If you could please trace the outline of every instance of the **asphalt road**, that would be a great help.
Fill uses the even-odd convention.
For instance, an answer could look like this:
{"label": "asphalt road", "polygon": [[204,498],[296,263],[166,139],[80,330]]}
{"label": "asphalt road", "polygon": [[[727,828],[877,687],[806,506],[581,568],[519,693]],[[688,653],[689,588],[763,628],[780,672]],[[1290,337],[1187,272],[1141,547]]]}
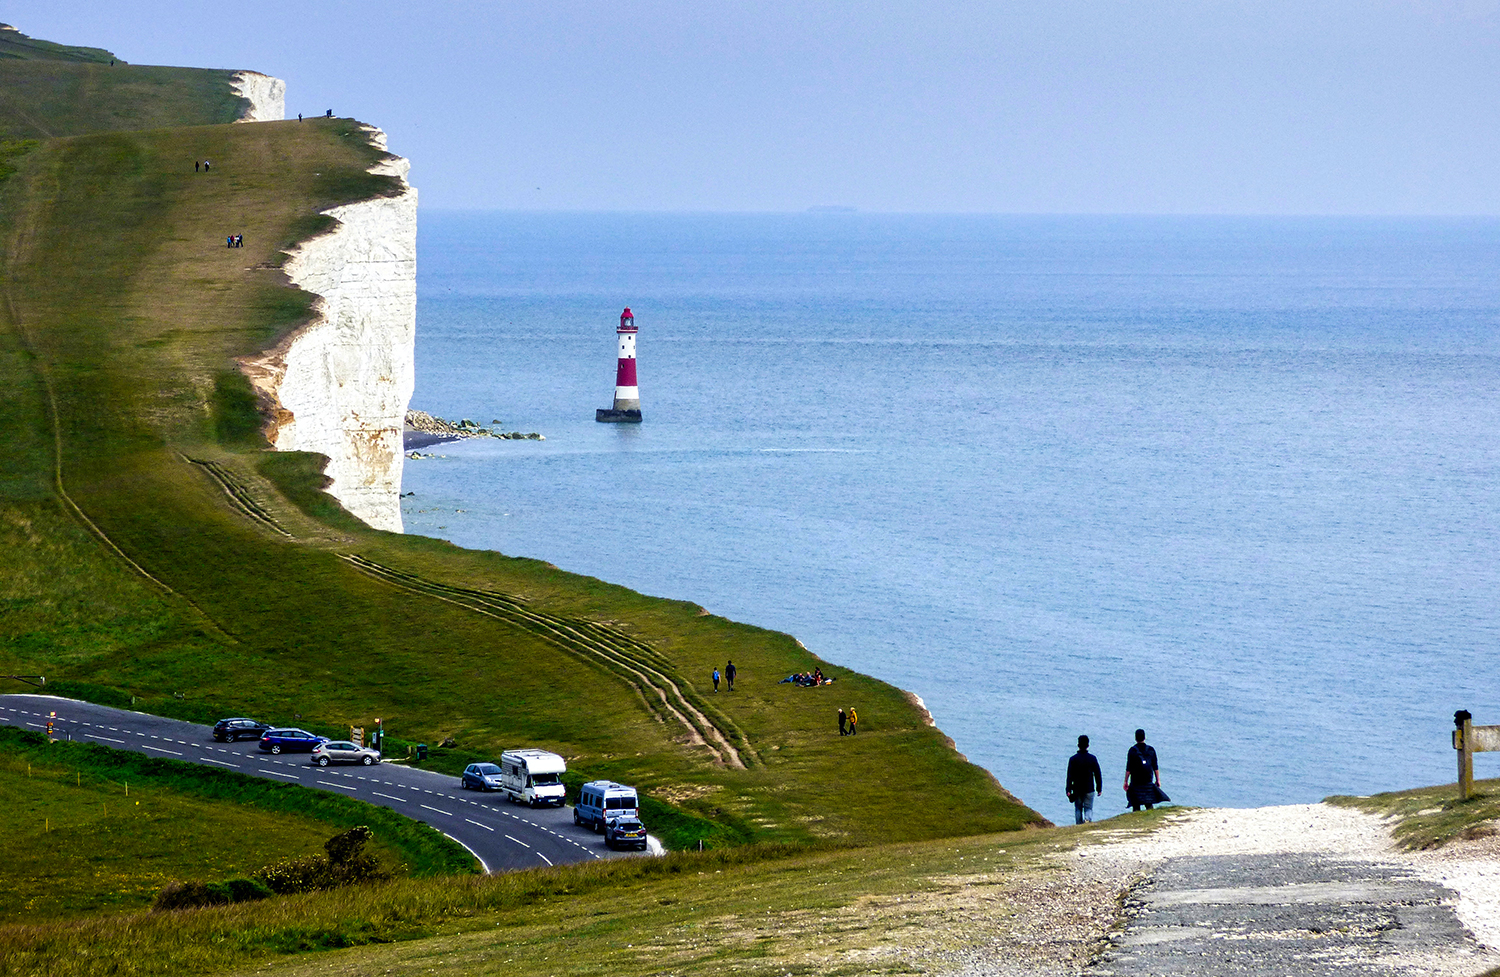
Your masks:
{"label": "asphalt road", "polygon": [[1199,856],[1169,859],[1126,899],[1127,923],[1100,960],[1084,972],[1091,977],[1287,977],[1384,977],[1401,974],[1471,974],[1490,966],[1453,911],[1451,891],[1417,878],[1398,865],[1311,854]]}
{"label": "asphalt road", "polygon": [[[304,754],[264,754],[253,739],[223,744],[214,741],[210,727],[45,695],[0,695],[0,724],[45,731],[50,713],[56,712],[54,736],[235,770],[245,774],[344,794],[432,825],[473,852],[488,872],[525,868],[639,854],[610,852],[599,835],[573,824],[571,807],[532,809],[504,801],[500,795],[463,790],[456,777],[386,762],[375,766],[314,766]],[[661,851],[654,838],[651,851]]]}

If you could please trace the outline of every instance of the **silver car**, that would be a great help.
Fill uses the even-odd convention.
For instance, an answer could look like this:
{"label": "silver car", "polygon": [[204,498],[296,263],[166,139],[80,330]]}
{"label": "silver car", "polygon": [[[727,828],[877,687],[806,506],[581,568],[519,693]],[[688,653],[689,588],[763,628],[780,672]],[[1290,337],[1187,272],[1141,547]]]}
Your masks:
{"label": "silver car", "polygon": [[311,761],[324,768],[332,763],[359,763],[367,766],[381,762],[381,754],[376,750],[360,746],[350,741],[329,741],[318,744],[312,751]]}

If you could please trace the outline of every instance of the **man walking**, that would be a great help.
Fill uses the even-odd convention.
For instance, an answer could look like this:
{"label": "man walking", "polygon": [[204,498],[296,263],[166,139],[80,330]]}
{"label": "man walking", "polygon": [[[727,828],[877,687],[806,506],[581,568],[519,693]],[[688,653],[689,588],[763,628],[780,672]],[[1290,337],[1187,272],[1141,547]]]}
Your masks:
{"label": "man walking", "polygon": [[733,691],[737,673],[737,669],[732,660],[729,660],[725,672],[725,677],[727,681],[727,687],[728,691]]}
{"label": "man walking", "polygon": [[1160,788],[1160,774],[1155,750],[1145,742],[1146,735],[1144,729],[1136,729],[1135,734],[1136,744],[1128,751],[1124,789],[1133,812],[1138,812],[1142,807],[1152,811],[1154,804],[1171,800]]}
{"label": "man walking", "polygon": [[1097,793],[1102,792],[1102,773],[1097,759],[1088,752],[1089,740],[1088,735],[1079,735],[1078,740],[1078,751],[1069,759],[1065,785],[1066,796],[1075,806],[1075,824],[1092,822],[1092,808]]}
{"label": "man walking", "polygon": [[837,719],[838,717],[839,734],[841,737],[847,735],[847,715],[845,709],[841,707],[838,711]]}
{"label": "man walking", "polygon": [[850,735],[856,735],[858,718],[854,707],[848,707],[847,711],[847,715]]}

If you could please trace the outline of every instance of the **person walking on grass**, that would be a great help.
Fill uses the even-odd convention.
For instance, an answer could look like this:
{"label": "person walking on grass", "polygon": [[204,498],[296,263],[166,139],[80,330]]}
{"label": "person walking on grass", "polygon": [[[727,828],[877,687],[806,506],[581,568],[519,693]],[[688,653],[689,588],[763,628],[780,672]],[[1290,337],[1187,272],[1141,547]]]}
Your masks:
{"label": "person walking on grass", "polygon": [[848,735],[847,726],[847,715],[844,708],[838,709],[838,719],[839,733],[840,737]]}
{"label": "person walking on grass", "polygon": [[712,673],[712,679],[715,693],[717,693],[719,690],[721,676],[719,670],[715,667]]}
{"label": "person walking on grass", "polygon": [[728,691],[733,691],[737,672],[737,670],[732,660],[729,660],[725,672],[725,676],[727,683],[727,687]]}
{"label": "person walking on grass", "polygon": [[857,734],[857,723],[858,719],[856,711],[853,707],[848,707],[847,713],[849,728],[849,735],[853,735]]}
{"label": "person walking on grass", "polygon": [[1088,735],[1080,735],[1077,740],[1078,750],[1068,761],[1065,788],[1066,796],[1075,806],[1075,825],[1093,821],[1092,810],[1096,795],[1102,791],[1102,773],[1097,759],[1088,752],[1089,740]]}
{"label": "person walking on grass", "polygon": [[1160,775],[1156,751],[1145,742],[1146,736],[1144,729],[1136,729],[1135,734],[1136,743],[1128,752],[1124,787],[1132,812],[1138,812],[1142,807],[1152,811],[1154,804],[1171,800],[1160,788]]}

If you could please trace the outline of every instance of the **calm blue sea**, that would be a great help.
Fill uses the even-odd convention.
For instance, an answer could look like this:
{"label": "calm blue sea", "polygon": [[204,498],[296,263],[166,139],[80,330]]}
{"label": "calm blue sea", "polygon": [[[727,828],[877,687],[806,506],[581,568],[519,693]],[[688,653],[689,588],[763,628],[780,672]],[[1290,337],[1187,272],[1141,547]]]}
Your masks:
{"label": "calm blue sea", "polygon": [[[821,657],[917,692],[961,750],[1053,821],[1072,819],[1061,785],[1076,734],[1089,733],[1107,775],[1100,815],[1123,810],[1122,764],[1136,726],[1146,727],[1176,802],[1251,807],[1452,781],[1451,714],[1459,707],[1500,723],[1500,221],[1481,220],[423,213],[420,236],[416,408],[547,435],[545,442],[468,441],[405,468],[407,531],[530,557],[796,635]],[[593,410],[611,404],[617,315],[628,304],[637,318],[643,425],[596,425]],[[1479,774],[1500,777],[1500,754],[1479,756]],[[838,697],[820,697],[831,731]]]}

